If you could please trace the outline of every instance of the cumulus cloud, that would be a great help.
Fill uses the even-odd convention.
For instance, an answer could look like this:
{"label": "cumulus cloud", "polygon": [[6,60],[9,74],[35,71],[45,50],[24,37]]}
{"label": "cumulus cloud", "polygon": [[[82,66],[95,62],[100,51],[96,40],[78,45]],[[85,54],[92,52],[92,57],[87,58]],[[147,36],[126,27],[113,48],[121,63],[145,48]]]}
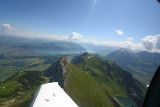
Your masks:
{"label": "cumulus cloud", "polygon": [[[22,37],[35,38],[39,38],[52,40],[69,41],[70,41],[82,44],[83,43],[88,43],[96,45],[102,45],[106,46],[122,48],[126,48],[134,50],[145,50],[155,52],[160,52],[160,34],[156,35],[145,36],[145,37],[140,40],[142,41],[136,42],[135,42],[133,38],[129,37],[122,41],[110,40],[112,41],[106,40],[99,40],[91,38],[88,39],[83,36],[79,33],[77,32],[73,32],[69,35],[64,35],[50,34],[38,32],[31,32],[23,30],[18,29],[9,24],[2,24],[1,27],[2,32],[3,30],[3,35],[16,36]],[[118,35],[123,35],[123,31],[119,30],[116,31]]]}
{"label": "cumulus cloud", "polygon": [[9,32],[13,31],[13,27],[9,24],[2,24],[1,26],[2,30],[6,33],[10,33]]}
{"label": "cumulus cloud", "polygon": [[142,39],[144,47],[147,49],[152,51],[153,50],[160,50],[160,34],[156,35],[153,35],[147,36]]}
{"label": "cumulus cloud", "polygon": [[118,34],[117,35],[121,36],[125,33],[121,30],[117,29],[114,31]]}
{"label": "cumulus cloud", "polygon": [[123,48],[126,48],[134,50],[144,50],[144,47],[142,43],[136,43],[132,40],[134,39],[129,38],[131,39],[128,38],[124,41],[120,42],[119,46]]}
{"label": "cumulus cloud", "polygon": [[76,32],[72,32],[72,33],[69,37],[69,39],[76,40],[80,40],[82,37],[82,35]]}
{"label": "cumulus cloud", "polygon": [[144,51],[155,52],[159,52],[160,54],[160,34],[156,35],[148,36],[146,36],[139,41],[140,42],[135,42],[133,38],[129,37],[124,40],[120,41],[114,40],[109,41],[105,40],[104,41],[100,40],[90,39],[84,39],[84,38],[79,40],[79,42],[84,43],[90,43],[96,45],[103,45],[112,47],[125,48],[134,50],[139,51]]}
{"label": "cumulus cloud", "polygon": [[77,42],[84,43],[88,43],[96,45],[100,45],[112,47],[122,48],[126,48],[134,50],[144,50],[144,47],[142,43],[136,43],[133,41],[133,37],[131,40],[131,38],[127,38],[126,40],[121,41],[113,40],[115,41],[111,40],[113,41],[109,40],[111,41],[107,40],[103,40],[105,41],[100,40],[90,39],[84,39],[84,38],[80,40]]}

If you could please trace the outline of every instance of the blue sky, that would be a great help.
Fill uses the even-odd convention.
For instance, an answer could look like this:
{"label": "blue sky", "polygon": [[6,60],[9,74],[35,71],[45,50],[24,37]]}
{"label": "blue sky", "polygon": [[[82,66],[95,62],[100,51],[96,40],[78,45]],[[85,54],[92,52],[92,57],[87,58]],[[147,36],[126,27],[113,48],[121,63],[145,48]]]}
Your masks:
{"label": "blue sky", "polygon": [[11,27],[14,27],[14,29],[19,29],[15,31],[22,30],[24,35],[24,30],[30,32],[34,32],[58,35],[67,36],[67,35],[76,34],[81,35],[87,39],[93,39],[101,41],[123,41],[129,38],[135,41],[135,42],[139,42],[147,36],[152,35],[150,36],[159,35],[160,31],[160,4],[155,0],[0,0],[0,25],[7,24]]}

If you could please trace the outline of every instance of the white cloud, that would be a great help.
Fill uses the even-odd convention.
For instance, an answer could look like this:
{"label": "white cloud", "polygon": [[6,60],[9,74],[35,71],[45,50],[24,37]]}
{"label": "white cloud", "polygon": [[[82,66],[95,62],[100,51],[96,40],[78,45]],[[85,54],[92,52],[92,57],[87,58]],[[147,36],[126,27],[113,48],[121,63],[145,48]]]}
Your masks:
{"label": "white cloud", "polygon": [[148,50],[153,51],[158,50],[156,51],[160,51],[160,34],[156,35],[153,35],[147,36],[142,39],[144,47]]}
{"label": "white cloud", "polygon": [[114,40],[116,41],[109,41],[105,40],[103,41],[92,39],[86,39],[82,38],[84,39],[79,40],[79,43],[88,43],[96,45],[100,45],[112,47],[125,48],[131,49],[134,50],[144,50],[144,47],[142,43],[136,43],[133,41],[133,37],[132,39],[130,38],[125,39],[127,40],[119,41]]}
{"label": "white cloud", "polygon": [[34,38],[40,38],[54,40],[69,41],[77,41],[81,39],[82,37],[82,35],[76,32],[72,32],[71,35],[65,36],[67,35],[64,35],[50,34],[39,32],[32,32],[20,29],[18,29],[14,27],[9,24],[2,24],[1,27],[3,29],[1,29],[3,33],[3,35],[15,36],[19,37]]}
{"label": "white cloud", "polygon": [[133,38],[129,37],[128,36],[127,40],[131,41],[135,40]]}
{"label": "white cloud", "polygon": [[[71,35],[64,35],[50,34],[38,32],[31,32],[23,30],[18,29],[14,27],[9,24],[2,24],[1,26],[1,30],[3,30],[3,35],[16,36],[22,37],[35,38],[39,38],[53,40],[69,41],[76,42],[81,44],[82,43],[88,43],[96,45],[101,45],[113,47],[126,48],[134,50],[145,50],[155,52],[160,52],[160,34],[156,35],[145,36],[145,37],[140,40],[142,41],[136,42],[135,42],[133,38],[129,37],[122,41],[110,40],[112,41],[104,40],[99,40],[91,38],[85,39],[80,33],[76,32],[72,32]],[[117,30],[117,34],[122,35],[123,35],[123,31],[119,30]]]}
{"label": "white cloud", "polygon": [[40,32],[32,32],[16,28],[9,24],[3,24],[2,23],[1,28],[3,35],[14,36],[20,37],[31,38],[40,38],[52,40],[67,40],[70,38],[67,36],[53,34],[49,34]]}
{"label": "white cloud", "polygon": [[6,33],[10,32],[14,29],[13,28],[10,24],[2,24],[1,26],[3,31]]}
{"label": "white cloud", "polygon": [[122,48],[126,48],[134,50],[144,50],[144,47],[142,43],[135,43],[132,39],[128,39],[128,38],[124,41],[120,42],[119,46]]}
{"label": "white cloud", "polygon": [[114,31],[118,34],[117,35],[121,36],[125,33],[121,30],[117,29]]}
{"label": "white cloud", "polygon": [[76,32],[72,32],[72,33],[69,37],[69,39],[74,40],[80,40],[82,37],[82,35]]}

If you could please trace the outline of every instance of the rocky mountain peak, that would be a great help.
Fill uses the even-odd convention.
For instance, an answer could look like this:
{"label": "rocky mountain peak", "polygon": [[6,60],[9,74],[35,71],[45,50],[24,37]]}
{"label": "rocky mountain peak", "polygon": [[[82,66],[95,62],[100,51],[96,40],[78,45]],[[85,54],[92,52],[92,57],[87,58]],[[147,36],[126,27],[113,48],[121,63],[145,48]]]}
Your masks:
{"label": "rocky mountain peak", "polygon": [[52,82],[55,81],[53,82],[58,82],[61,87],[64,87],[64,81],[67,76],[68,72],[67,68],[69,64],[69,59],[66,57],[60,57],[59,60],[53,63],[52,64],[46,71],[47,72],[45,72],[47,76],[50,76],[50,81]]}
{"label": "rocky mountain peak", "polygon": [[59,62],[63,67],[67,67],[69,63],[69,59],[66,57],[60,57]]}

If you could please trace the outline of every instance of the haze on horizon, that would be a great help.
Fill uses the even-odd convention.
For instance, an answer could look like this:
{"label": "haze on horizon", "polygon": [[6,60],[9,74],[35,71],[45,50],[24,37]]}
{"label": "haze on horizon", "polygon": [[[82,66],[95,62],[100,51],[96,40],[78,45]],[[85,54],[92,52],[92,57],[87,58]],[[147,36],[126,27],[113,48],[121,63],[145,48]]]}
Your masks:
{"label": "haze on horizon", "polygon": [[24,37],[35,38],[41,38],[66,41],[71,41],[79,43],[87,43],[91,44],[118,47],[126,48],[136,50],[143,50],[160,52],[160,33],[159,31],[160,25],[159,21],[160,17],[160,7],[159,3],[155,0],[150,1],[142,0],[141,1],[137,0],[132,1],[130,0],[123,0],[119,1],[115,0],[110,1],[108,0],[69,0],[65,1],[59,0],[33,0],[25,0],[21,1],[17,0],[12,1],[8,0],[0,0],[0,18],[1,16],[0,25],[0,35],[4,35]]}

